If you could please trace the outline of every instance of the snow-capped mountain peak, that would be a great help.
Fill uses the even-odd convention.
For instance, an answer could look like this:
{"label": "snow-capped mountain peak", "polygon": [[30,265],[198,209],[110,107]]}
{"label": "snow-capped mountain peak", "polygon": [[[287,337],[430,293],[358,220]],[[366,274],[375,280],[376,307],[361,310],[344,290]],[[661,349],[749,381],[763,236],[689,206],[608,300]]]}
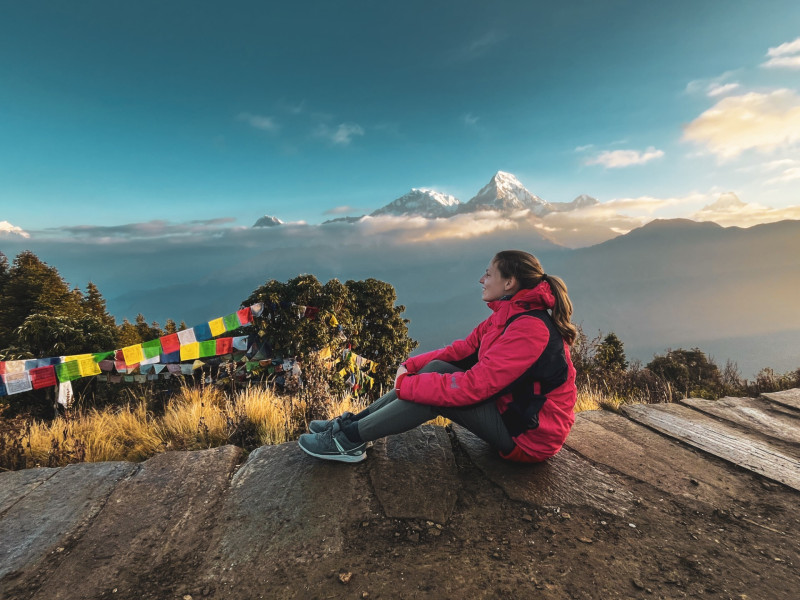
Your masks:
{"label": "snow-capped mountain peak", "polygon": [[539,197],[529,192],[519,180],[512,174],[499,170],[486,185],[464,206],[464,210],[471,212],[478,210],[497,210],[503,212],[507,212],[527,209],[540,216],[551,211],[550,205]]}
{"label": "snow-capped mountain peak", "polygon": [[259,218],[253,226],[254,227],[273,227],[283,225],[282,221],[276,217],[268,215],[264,215],[263,217]]}
{"label": "snow-capped mountain peak", "polygon": [[599,201],[593,197],[585,194],[581,194],[570,202],[555,202],[550,204],[551,210],[554,212],[565,212],[587,208],[599,204]]}
{"label": "snow-capped mountain peak", "polygon": [[372,213],[371,216],[389,215],[400,216],[412,215],[433,218],[451,216],[460,204],[459,200],[453,196],[441,193],[434,190],[423,188],[413,188],[410,192],[404,195]]}

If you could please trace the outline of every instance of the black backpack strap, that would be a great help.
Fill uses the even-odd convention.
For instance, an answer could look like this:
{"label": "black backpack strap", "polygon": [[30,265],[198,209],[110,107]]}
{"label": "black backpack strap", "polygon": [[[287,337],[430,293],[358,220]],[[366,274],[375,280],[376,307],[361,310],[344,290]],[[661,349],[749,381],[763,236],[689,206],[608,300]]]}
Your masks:
{"label": "black backpack strap", "polygon": [[[523,375],[496,395],[495,398],[510,393],[513,398],[502,418],[511,436],[515,437],[539,426],[538,415],[547,398],[547,394],[565,383],[568,377],[568,367],[564,350],[563,339],[550,314],[545,310],[531,310],[512,316],[506,323],[503,333],[514,320],[523,316],[531,316],[539,319],[547,326],[549,335],[548,342],[540,357],[527,369]],[[540,393],[534,394],[534,382],[540,383]]]}

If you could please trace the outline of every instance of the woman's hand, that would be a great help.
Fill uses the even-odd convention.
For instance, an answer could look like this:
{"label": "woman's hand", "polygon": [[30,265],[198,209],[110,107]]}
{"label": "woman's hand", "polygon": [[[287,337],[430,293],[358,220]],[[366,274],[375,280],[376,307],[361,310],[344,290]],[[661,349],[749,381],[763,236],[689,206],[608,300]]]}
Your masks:
{"label": "woman's hand", "polygon": [[395,378],[395,388],[397,387],[398,381],[401,376],[407,373],[407,369],[404,365],[400,365],[397,370]]}

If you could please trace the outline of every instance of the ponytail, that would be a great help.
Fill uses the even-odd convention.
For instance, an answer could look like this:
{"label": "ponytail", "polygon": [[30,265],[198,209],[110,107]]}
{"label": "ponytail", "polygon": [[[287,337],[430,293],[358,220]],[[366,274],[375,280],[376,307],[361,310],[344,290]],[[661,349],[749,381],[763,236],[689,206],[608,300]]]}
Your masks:
{"label": "ponytail", "polygon": [[570,321],[573,311],[573,307],[568,295],[567,287],[561,278],[546,274],[537,258],[529,253],[517,250],[510,250],[497,253],[493,260],[500,274],[505,278],[515,277],[522,289],[532,289],[544,281],[548,283],[555,299],[555,303],[552,309],[552,316],[556,327],[567,344],[571,346],[577,337],[577,329]]}

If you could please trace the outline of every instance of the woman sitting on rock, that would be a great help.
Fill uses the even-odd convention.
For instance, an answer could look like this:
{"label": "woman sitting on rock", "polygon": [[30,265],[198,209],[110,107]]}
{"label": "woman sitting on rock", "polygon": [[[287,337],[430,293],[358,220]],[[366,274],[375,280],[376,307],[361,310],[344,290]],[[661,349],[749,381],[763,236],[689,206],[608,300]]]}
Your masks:
{"label": "woman sitting on rock", "polygon": [[564,282],[559,278],[545,274],[538,260],[529,253],[512,250],[500,252],[493,258],[481,279],[482,297],[493,313],[466,337],[444,348],[409,358],[397,370],[394,388],[357,415],[347,413],[328,421],[311,421],[308,434],[301,435],[298,443],[305,452],[318,458],[346,462],[357,462],[365,459],[367,442],[409,430],[440,415],[464,427],[497,449],[504,459],[523,462],[541,462],[560,450],[574,421],[573,409],[576,399],[575,373],[569,350],[578,330],[570,322],[572,307]]}

